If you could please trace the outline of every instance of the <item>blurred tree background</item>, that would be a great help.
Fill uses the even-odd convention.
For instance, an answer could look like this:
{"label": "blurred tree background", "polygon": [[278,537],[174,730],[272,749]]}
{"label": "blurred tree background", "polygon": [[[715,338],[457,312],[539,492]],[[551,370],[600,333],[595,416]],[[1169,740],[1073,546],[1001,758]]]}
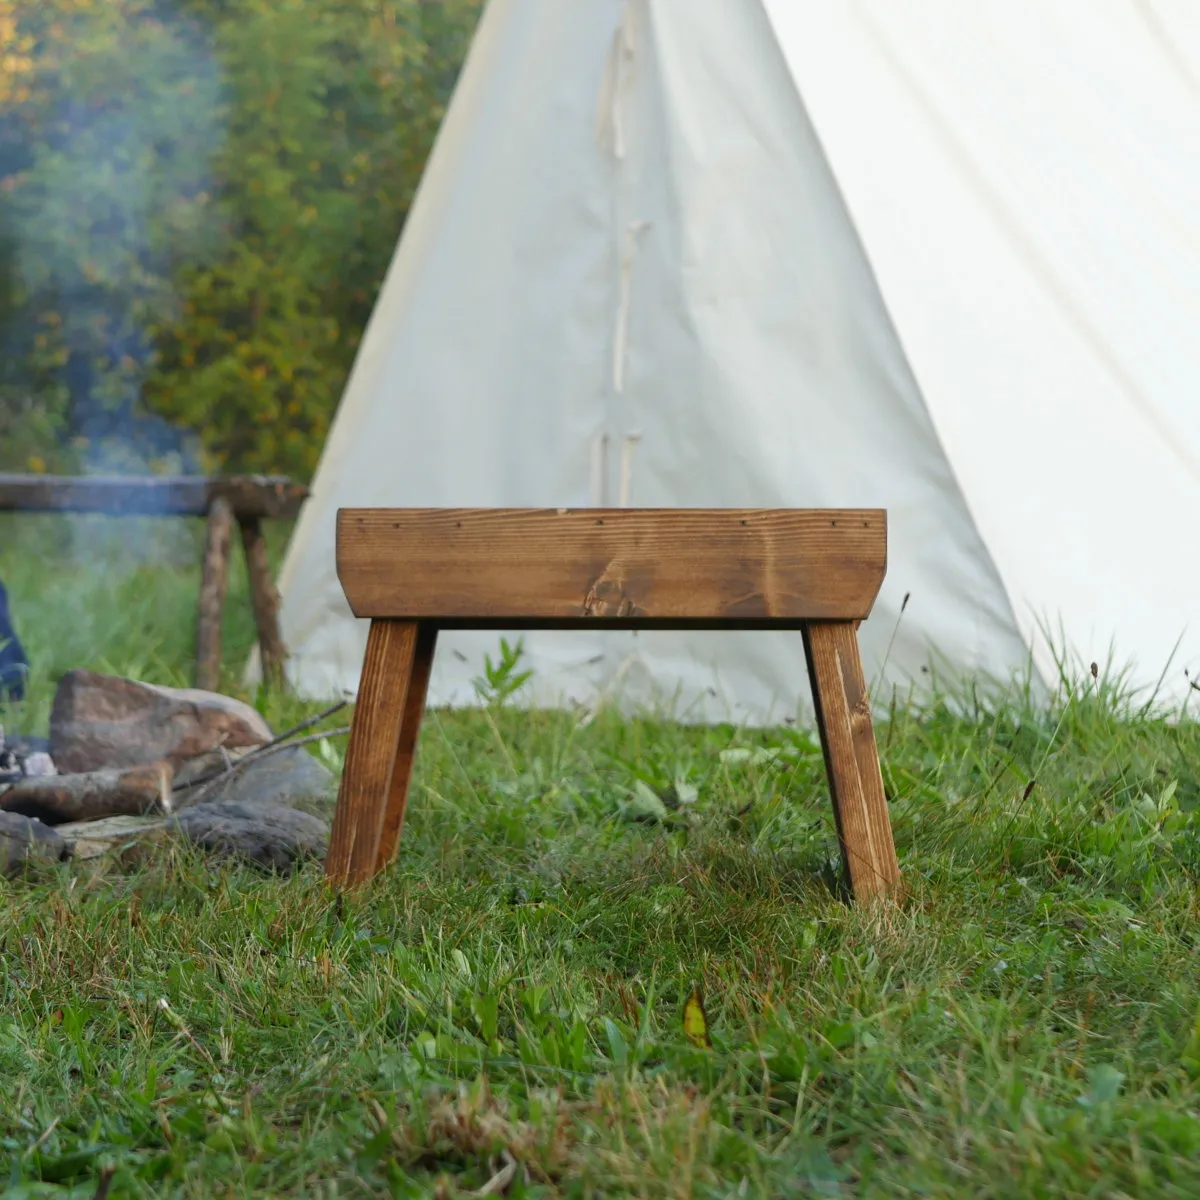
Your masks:
{"label": "blurred tree background", "polygon": [[0,470],[254,470],[310,476],[483,4],[475,0],[0,0]]}

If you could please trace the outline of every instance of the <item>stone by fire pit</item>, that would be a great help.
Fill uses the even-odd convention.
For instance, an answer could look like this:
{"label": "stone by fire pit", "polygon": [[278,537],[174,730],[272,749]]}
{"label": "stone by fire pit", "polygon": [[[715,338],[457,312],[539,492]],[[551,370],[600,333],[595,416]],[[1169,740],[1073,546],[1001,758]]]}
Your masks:
{"label": "stone by fire pit", "polygon": [[135,840],[160,841],[181,838],[222,857],[239,858],[273,870],[288,870],[304,858],[323,857],[336,786],[332,773],[303,748],[306,741],[345,732],[338,729],[302,738],[298,735],[334,714],[339,705],[278,736],[250,705],[218,693],[196,689],[175,689],[87,671],[72,671],[60,681],[52,710],[49,740],[0,738],[0,872],[13,875],[36,861],[95,857]]}

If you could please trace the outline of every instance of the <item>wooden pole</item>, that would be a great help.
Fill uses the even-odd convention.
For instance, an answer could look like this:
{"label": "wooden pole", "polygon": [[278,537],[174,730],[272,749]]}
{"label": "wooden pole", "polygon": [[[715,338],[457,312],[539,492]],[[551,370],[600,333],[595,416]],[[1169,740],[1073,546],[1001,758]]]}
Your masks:
{"label": "wooden pole", "polygon": [[234,510],[228,499],[219,495],[213,501],[208,513],[207,530],[198,607],[195,686],[205,690],[216,690],[219,682],[221,657],[221,620],[227,585]]}
{"label": "wooden pole", "polygon": [[287,655],[279,624],[280,597],[271,576],[266,544],[260,519],[254,516],[239,519],[254,614],[264,681],[272,688],[281,688],[284,682],[284,667]]}

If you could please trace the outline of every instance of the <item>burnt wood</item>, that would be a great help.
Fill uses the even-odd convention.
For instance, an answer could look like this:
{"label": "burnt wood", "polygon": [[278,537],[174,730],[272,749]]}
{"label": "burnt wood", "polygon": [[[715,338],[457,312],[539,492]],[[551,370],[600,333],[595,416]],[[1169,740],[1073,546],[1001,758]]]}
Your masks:
{"label": "burnt wood", "polygon": [[96,820],[116,815],[140,815],[171,812],[173,770],[169,762],[162,762],[117,770],[104,770],[85,773],[22,778],[0,796],[0,810],[37,818],[49,825]]}

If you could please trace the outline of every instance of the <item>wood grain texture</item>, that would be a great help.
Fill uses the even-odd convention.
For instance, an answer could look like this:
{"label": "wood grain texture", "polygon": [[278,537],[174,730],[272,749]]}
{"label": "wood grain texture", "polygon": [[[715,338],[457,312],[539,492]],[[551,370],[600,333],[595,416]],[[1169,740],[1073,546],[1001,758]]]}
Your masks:
{"label": "wood grain texture", "polygon": [[0,511],[101,513],[111,515],[205,515],[218,495],[230,503],[238,517],[289,518],[297,515],[309,491],[286,477],[238,476],[221,478],[198,476],[167,476],[151,477],[91,476],[81,477],[0,473]]}
{"label": "wood grain texture", "polygon": [[409,788],[437,639],[437,628],[429,623],[421,623],[418,630],[414,662],[410,679],[387,800],[375,870],[382,871],[395,857],[403,825]]}
{"label": "wood grain texture", "polygon": [[376,871],[385,816],[407,704],[407,695],[416,659],[419,626],[413,622],[374,620],[371,625],[325,867],[326,878],[339,885],[352,886],[366,882]]}
{"label": "wood grain texture", "polygon": [[260,518],[253,516],[239,519],[264,680],[272,687],[282,687],[287,653],[279,625],[280,598],[271,575],[266,543]]}
{"label": "wood grain texture", "polygon": [[436,620],[441,627],[501,628],[606,626],[628,628],[660,627],[799,628],[806,619],[863,619],[869,614],[886,571],[886,515],[882,510],[661,510],[348,509],[338,512],[337,571],[352,610],[359,616]]}
{"label": "wood grain texture", "polygon": [[196,687],[213,692],[218,687],[221,658],[221,628],[223,607],[227,589],[229,560],[234,516],[232,505],[223,497],[217,496],[209,509],[199,597],[196,639]]}
{"label": "wood grain texture", "polygon": [[896,893],[900,878],[854,623],[821,621],[808,624],[804,630],[805,649],[842,855],[855,899],[864,900]]}

